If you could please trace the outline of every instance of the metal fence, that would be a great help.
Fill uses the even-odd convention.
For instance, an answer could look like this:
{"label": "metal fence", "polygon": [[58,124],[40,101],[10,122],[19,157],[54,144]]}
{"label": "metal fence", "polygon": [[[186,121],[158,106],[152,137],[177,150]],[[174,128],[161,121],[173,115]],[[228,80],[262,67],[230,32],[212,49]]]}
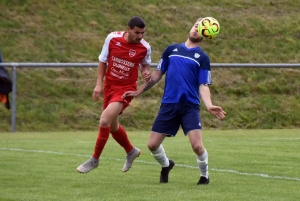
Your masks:
{"label": "metal fence", "polygon": [[[12,83],[13,85],[11,107],[12,108],[11,113],[11,132],[15,132],[16,130],[16,110],[17,82],[17,68],[22,67],[30,67],[41,68],[48,67],[55,68],[76,67],[97,67],[99,63],[0,63],[0,66],[7,67],[11,67],[12,69]],[[300,63],[211,63],[211,67],[216,68],[298,68],[300,67]],[[158,63],[151,63],[151,67],[156,67]]]}

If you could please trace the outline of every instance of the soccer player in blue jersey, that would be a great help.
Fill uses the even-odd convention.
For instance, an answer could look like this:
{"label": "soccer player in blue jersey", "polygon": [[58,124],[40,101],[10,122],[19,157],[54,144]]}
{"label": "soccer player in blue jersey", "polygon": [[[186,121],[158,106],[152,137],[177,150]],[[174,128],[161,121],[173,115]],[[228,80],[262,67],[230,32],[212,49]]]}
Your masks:
{"label": "soccer player in blue jersey", "polygon": [[209,86],[212,82],[211,78],[210,63],[210,57],[200,48],[200,43],[203,39],[198,33],[198,24],[201,19],[198,19],[191,29],[187,40],[183,43],[170,45],[164,51],[157,67],[152,73],[150,82],[146,83],[137,91],[129,91],[124,93],[123,98],[130,96],[137,96],[154,86],[162,77],[165,73],[165,87],[160,109],[152,127],[152,131],[148,143],[148,147],[154,157],[162,167],[160,178],[160,183],[167,183],[170,170],[172,169],[175,164],[174,161],[168,158],[162,145],[163,140],[167,137],[171,137],[175,136],[181,126],[184,132],[189,138],[192,148],[196,155],[196,159],[200,173],[200,178],[197,184],[204,185],[209,183],[208,164],[208,154],[203,145],[202,136],[202,128],[200,116],[200,97],[208,111],[218,119],[224,119],[226,114],[221,107],[213,105],[211,99]]}

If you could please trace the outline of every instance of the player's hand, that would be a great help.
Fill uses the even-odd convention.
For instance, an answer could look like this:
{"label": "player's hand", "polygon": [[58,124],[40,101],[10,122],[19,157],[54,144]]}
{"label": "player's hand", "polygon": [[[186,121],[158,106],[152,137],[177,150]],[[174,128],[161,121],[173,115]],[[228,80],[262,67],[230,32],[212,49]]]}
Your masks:
{"label": "player's hand", "polygon": [[127,97],[135,97],[139,95],[140,94],[136,91],[128,91],[124,93],[121,97],[124,99]]}
{"label": "player's hand", "polygon": [[223,110],[221,107],[212,105],[213,106],[211,106],[207,108],[208,112],[209,112],[213,115],[218,119],[220,120],[225,118],[226,112],[224,111]]}
{"label": "player's hand", "polygon": [[99,100],[100,96],[101,95],[103,91],[102,86],[98,85],[96,85],[95,89],[94,87],[93,95],[93,99],[95,102]]}
{"label": "player's hand", "polygon": [[142,73],[142,77],[144,81],[148,83],[150,81],[151,77],[150,72],[149,71],[145,71],[147,72]]}

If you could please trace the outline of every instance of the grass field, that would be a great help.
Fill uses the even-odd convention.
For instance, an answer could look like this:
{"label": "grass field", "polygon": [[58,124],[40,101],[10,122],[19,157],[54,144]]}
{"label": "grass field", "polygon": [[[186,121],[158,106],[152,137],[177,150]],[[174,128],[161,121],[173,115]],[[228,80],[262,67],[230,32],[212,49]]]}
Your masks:
{"label": "grass field", "polygon": [[208,186],[196,186],[199,176],[199,172],[196,166],[195,156],[190,147],[188,140],[180,131],[175,138],[166,139],[164,145],[168,157],[174,160],[176,165],[171,172],[168,184],[159,184],[160,167],[152,157],[146,146],[149,134],[145,131],[137,132],[128,132],[134,145],[142,149],[142,155],[137,159],[129,172],[123,173],[121,169],[125,160],[125,152],[117,143],[110,138],[101,157],[100,167],[87,174],[80,174],[76,172],[77,166],[89,158],[92,152],[97,132],[66,132],[6,133],[0,135],[0,201],[69,200],[78,200],[82,201],[95,200],[134,200],[138,201],[147,200],[165,201],[170,200],[266,200],[300,200],[300,154],[299,150],[300,140],[300,129],[280,130],[210,130],[204,131],[204,142],[209,154],[209,167],[211,182]]}

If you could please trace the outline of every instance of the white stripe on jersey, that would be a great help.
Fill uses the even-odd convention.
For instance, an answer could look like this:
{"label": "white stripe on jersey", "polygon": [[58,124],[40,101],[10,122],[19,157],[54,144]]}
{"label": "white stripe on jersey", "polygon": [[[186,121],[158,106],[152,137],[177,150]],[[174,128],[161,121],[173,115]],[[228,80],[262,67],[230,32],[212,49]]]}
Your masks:
{"label": "white stripe on jersey", "polygon": [[163,59],[161,58],[156,69],[157,70],[161,70],[161,65],[163,61]]}
{"label": "white stripe on jersey", "polygon": [[144,65],[150,65],[151,63],[151,55],[150,57],[151,53],[151,48],[150,44],[143,39],[140,41],[145,47],[146,47],[147,51],[146,57],[141,61],[141,64]]}
{"label": "white stripe on jersey", "polygon": [[100,55],[99,56],[99,61],[104,62],[102,63],[107,63],[108,61],[108,56],[109,52],[108,47],[109,49],[109,44],[112,38],[121,37],[123,37],[124,31],[122,32],[112,32],[107,36],[103,45],[103,47]]}
{"label": "white stripe on jersey", "polygon": [[[112,32],[106,37],[101,53],[98,58],[99,58],[99,61],[106,63],[108,62],[108,56],[109,52],[108,47],[109,49],[109,44],[112,38],[114,38],[123,37],[123,36],[125,32],[123,31],[121,32]],[[150,44],[143,39],[140,41],[142,45],[146,47],[147,51],[146,57],[141,61],[141,64],[144,65],[150,65],[151,63],[151,48]]]}
{"label": "white stripe on jersey", "polygon": [[212,84],[211,71],[208,71],[208,77],[207,84]]}
{"label": "white stripe on jersey", "polygon": [[189,59],[196,62],[198,65],[199,67],[200,65],[200,63],[194,59],[190,58],[191,57],[187,57],[180,55],[171,55],[168,57],[180,57],[184,58]]}

